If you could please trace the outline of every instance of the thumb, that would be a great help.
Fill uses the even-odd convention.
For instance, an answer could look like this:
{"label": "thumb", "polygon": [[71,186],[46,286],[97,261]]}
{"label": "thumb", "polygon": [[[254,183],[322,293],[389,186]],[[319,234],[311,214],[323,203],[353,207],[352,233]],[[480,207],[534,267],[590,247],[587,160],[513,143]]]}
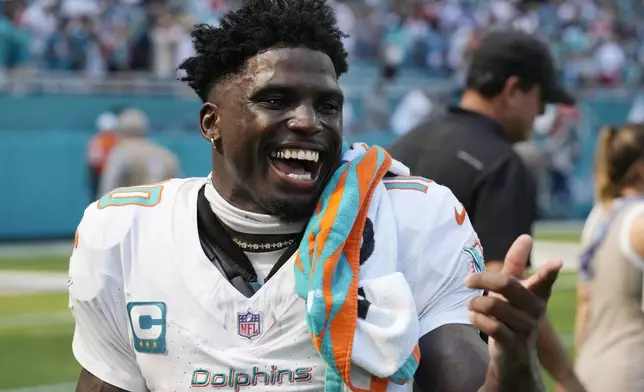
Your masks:
{"label": "thumb", "polygon": [[531,251],[533,242],[531,237],[525,234],[518,237],[511,246],[506,255],[501,272],[503,274],[512,276],[518,278],[522,277]]}
{"label": "thumb", "polygon": [[551,294],[553,286],[563,265],[562,261],[549,260],[534,274],[522,282],[526,288],[544,300],[548,300]]}

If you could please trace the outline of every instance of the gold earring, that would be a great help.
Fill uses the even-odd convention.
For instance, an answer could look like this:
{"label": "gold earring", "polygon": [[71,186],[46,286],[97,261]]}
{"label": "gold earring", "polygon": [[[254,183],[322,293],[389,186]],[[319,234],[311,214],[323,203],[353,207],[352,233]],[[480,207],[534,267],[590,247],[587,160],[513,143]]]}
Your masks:
{"label": "gold earring", "polygon": [[215,144],[215,140],[214,137],[211,137],[210,142],[211,140],[212,148],[216,150],[217,149]]}

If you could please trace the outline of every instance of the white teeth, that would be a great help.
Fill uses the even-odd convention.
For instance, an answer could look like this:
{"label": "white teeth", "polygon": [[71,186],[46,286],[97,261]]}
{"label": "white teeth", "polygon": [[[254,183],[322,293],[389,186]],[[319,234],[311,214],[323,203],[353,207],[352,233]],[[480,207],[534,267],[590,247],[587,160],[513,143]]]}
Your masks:
{"label": "white teeth", "polygon": [[319,158],[319,152],[310,150],[302,150],[300,149],[296,150],[282,149],[284,150],[274,151],[269,155],[273,158],[284,159],[293,159],[304,160],[314,162],[318,162]]}
{"label": "white teeth", "polygon": [[292,173],[286,174],[290,177],[297,180],[305,180],[310,181],[312,177],[311,178],[311,173],[307,172],[306,172],[302,174],[296,174]]}

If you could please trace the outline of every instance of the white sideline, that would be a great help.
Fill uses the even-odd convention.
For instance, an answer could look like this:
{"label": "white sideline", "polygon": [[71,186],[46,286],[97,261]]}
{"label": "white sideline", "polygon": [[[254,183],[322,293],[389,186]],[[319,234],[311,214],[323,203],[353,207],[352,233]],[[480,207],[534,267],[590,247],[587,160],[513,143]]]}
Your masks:
{"label": "white sideline", "polygon": [[67,290],[67,274],[58,272],[28,271],[21,271],[5,270],[0,272],[0,295],[5,294],[27,293],[38,292],[63,292]]}

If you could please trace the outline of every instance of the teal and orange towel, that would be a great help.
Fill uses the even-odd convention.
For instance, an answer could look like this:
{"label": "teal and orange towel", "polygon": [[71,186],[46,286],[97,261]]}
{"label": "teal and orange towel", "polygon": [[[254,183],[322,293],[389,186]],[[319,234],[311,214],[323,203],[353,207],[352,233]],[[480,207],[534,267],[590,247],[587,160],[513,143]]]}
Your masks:
{"label": "teal and orange towel", "polygon": [[378,392],[407,390],[406,383],[412,380],[420,359],[418,345],[418,320],[414,300],[406,279],[397,269],[397,233],[392,205],[382,180],[387,173],[395,175],[409,175],[408,168],[396,161],[381,147],[357,143],[350,146],[345,144],[341,163],[322,193],[314,214],[308,224],[296,258],[295,269],[296,292],[306,303],[307,324],[313,343],[327,365],[325,392],[341,392],[345,390]]}

